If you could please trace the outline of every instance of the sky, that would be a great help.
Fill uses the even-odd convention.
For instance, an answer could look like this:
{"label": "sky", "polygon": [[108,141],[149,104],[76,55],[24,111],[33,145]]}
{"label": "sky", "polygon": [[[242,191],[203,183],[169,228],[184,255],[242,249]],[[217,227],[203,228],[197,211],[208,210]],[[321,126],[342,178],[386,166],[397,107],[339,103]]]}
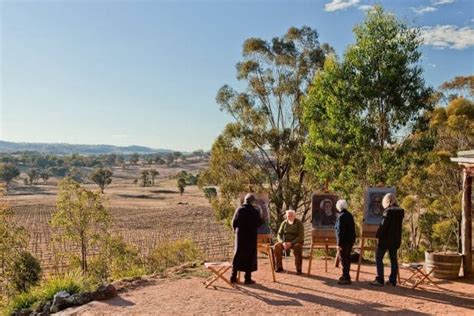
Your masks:
{"label": "sky", "polygon": [[235,78],[235,65],[241,58],[242,43],[248,37],[259,37],[267,40],[284,34],[289,27],[307,25],[318,30],[320,43],[329,43],[341,57],[347,46],[354,42],[353,27],[364,20],[365,11],[377,2],[413,27],[421,27],[424,40],[422,63],[427,84],[435,87],[459,75],[474,74],[474,0],[331,0],[243,1],[239,0],[165,1],[58,0],[53,1],[0,0],[0,141],[88,144],[138,145],[187,151],[201,149],[208,150],[231,118],[220,110],[215,101],[217,90],[226,83],[241,90],[245,86]]}

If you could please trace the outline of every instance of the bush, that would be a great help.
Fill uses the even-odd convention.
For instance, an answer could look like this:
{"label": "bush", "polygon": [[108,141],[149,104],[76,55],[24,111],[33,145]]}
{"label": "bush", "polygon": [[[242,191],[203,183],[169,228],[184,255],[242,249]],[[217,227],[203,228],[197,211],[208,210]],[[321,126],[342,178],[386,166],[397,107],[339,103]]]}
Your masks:
{"label": "bush", "polygon": [[155,273],[162,272],[166,269],[170,267],[177,266],[186,262],[193,261],[200,259],[200,251],[194,242],[187,240],[181,240],[177,241],[171,242],[162,245],[152,250],[147,259],[147,270],[151,273]]}
{"label": "bush", "polygon": [[210,201],[211,201],[211,199],[216,197],[217,195],[217,189],[214,187],[204,187],[203,190],[204,193],[206,198]]}
{"label": "bush", "polygon": [[27,251],[23,251],[14,260],[9,270],[9,278],[11,283],[15,290],[19,292],[23,292],[27,291],[30,287],[35,285],[39,282],[41,275],[41,267],[39,261]]}
{"label": "bush", "polygon": [[131,277],[140,276],[146,274],[140,256],[139,250],[134,246],[125,242],[122,237],[108,237],[105,241],[100,253],[89,262],[89,276],[95,280],[101,281],[121,279],[125,277]]}
{"label": "bush", "polygon": [[14,311],[25,308],[31,308],[33,309],[49,301],[53,300],[55,294],[60,291],[65,291],[71,294],[73,294],[85,291],[90,290],[88,283],[79,272],[75,272],[59,276],[54,277],[45,281],[39,285],[31,288],[26,292],[18,294],[12,299],[10,303],[3,312],[8,315],[13,313]]}

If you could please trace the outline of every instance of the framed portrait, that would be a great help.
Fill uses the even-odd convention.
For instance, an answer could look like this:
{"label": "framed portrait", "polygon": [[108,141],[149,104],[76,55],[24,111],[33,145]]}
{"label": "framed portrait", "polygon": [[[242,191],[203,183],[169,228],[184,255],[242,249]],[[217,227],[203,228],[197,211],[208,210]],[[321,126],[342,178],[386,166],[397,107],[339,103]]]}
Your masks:
{"label": "framed portrait", "polygon": [[383,214],[383,209],[382,202],[383,198],[387,193],[391,193],[396,194],[396,190],[395,187],[369,187],[366,191],[364,201],[364,224],[368,224],[379,225],[381,221]]}
{"label": "framed portrait", "polygon": [[338,199],[338,195],[325,193],[313,193],[312,198],[312,225],[313,229],[333,229],[336,221],[337,216],[336,203]]}
{"label": "framed portrait", "polygon": [[[270,234],[272,233],[270,225],[270,214],[269,201],[269,197],[268,193],[252,193],[255,195],[256,199],[254,206],[257,208],[264,223],[258,228],[257,234]],[[244,201],[245,195],[248,193],[240,193],[240,205],[242,205]]]}

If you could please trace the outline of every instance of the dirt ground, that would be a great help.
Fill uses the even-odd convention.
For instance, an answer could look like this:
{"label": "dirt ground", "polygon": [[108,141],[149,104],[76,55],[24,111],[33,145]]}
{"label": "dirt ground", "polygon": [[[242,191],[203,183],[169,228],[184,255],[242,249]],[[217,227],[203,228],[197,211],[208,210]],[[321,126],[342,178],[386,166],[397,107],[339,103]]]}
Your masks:
{"label": "dirt ground", "polygon": [[[376,288],[367,283],[374,278],[375,266],[366,264],[362,267],[360,281],[348,286],[337,285],[336,281],[340,271],[331,264],[327,273],[324,272],[324,260],[313,261],[312,275],[297,276],[294,272],[294,264],[289,257],[283,265],[291,270],[287,273],[277,274],[277,283],[272,282],[268,262],[261,258],[259,262],[259,271],[253,275],[258,284],[250,286],[238,285],[234,290],[220,280],[215,283],[218,287],[205,289],[202,283],[204,278],[193,276],[187,278],[154,280],[152,284],[123,293],[111,300],[100,302],[92,302],[86,305],[64,311],[59,315],[119,315],[194,314],[198,315],[207,314],[340,314],[376,314],[427,315],[433,314],[452,315],[474,315],[474,279],[450,281],[434,279],[439,288],[427,284],[414,290],[404,286]],[[401,270],[402,279],[407,277],[407,271]],[[351,275],[355,276],[355,268],[353,264]],[[304,272],[308,268],[304,266]]]}

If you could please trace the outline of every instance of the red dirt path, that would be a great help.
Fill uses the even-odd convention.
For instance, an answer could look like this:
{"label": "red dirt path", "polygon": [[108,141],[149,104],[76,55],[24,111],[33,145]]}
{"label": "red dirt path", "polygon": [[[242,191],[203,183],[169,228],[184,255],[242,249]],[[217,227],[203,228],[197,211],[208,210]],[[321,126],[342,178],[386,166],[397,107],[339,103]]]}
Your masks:
{"label": "red dirt path", "polygon": [[[296,276],[293,272],[277,274],[277,283],[272,282],[268,264],[265,259],[260,259],[258,272],[253,275],[258,284],[251,286],[240,285],[233,290],[221,281],[217,281],[218,289],[210,288],[206,290],[202,284],[203,279],[198,277],[175,279],[155,279],[148,285],[126,292],[113,299],[102,302],[92,302],[86,305],[63,312],[62,315],[111,315],[202,314],[317,314],[321,313],[338,314],[372,314],[391,313],[407,315],[425,315],[429,314],[460,315],[474,314],[474,279],[450,281],[435,280],[440,289],[427,285],[414,290],[404,287],[391,287],[375,288],[367,283],[374,278],[375,267],[371,265],[362,266],[361,280],[348,286],[337,285],[336,281],[340,270],[330,265],[328,273],[324,273],[324,261],[315,259],[311,275]],[[295,265],[288,259],[287,265],[292,271]],[[402,279],[409,273],[401,270]],[[354,264],[351,277],[355,277]]]}

